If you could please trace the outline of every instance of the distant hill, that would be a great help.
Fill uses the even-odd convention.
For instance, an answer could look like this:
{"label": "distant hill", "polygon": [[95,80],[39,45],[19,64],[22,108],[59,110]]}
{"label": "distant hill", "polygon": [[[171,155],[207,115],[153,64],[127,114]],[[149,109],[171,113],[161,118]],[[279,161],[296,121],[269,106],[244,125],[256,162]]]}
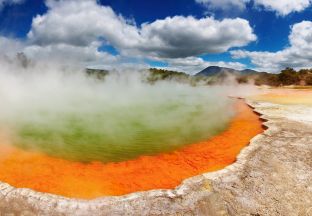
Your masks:
{"label": "distant hill", "polygon": [[231,68],[215,66],[210,66],[196,74],[195,76],[225,76],[230,74],[235,75],[250,75],[257,74],[258,72],[254,70],[249,69],[241,70],[236,70]]}
{"label": "distant hill", "polygon": [[244,69],[246,70],[242,70],[239,72],[243,75],[254,75],[260,73],[258,71],[250,69]]}

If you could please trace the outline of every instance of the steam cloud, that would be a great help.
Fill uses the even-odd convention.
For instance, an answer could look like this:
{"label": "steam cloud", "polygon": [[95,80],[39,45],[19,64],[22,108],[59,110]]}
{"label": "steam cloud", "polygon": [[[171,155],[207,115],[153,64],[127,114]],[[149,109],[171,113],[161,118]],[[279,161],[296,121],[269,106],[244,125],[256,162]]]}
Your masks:
{"label": "steam cloud", "polygon": [[107,76],[104,81],[87,76],[83,68],[68,67],[46,63],[36,64],[26,68],[19,65],[2,61],[0,73],[0,126],[10,132],[12,144],[28,149],[42,151],[51,155],[79,161],[118,161],[133,158],[143,154],[152,154],[172,150],[183,145],[209,138],[224,129],[233,113],[230,99],[227,96],[228,92],[221,86],[210,87],[205,86],[196,87],[171,81],[162,81],[152,84],[145,82],[142,73],[130,71],[125,71],[113,73]]}

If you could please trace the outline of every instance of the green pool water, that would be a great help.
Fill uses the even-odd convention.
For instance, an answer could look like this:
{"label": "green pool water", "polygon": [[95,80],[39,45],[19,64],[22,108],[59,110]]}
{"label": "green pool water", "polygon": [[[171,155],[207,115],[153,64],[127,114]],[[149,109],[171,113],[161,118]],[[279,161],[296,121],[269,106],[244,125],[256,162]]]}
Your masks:
{"label": "green pool water", "polygon": [[[121,161],[135,158],[141,155],[153,155],[159,153],[171,151],[191,143],[203,140],[221,132],[226,128],[231,116],[229,109],[231,101],[225,97],[218,95],[217,90],[166,83],[158,85],[120,83],[100,83],[78,85],[59,86],[53,90],[39,86],[40,91],[25,90],[14,100],[7,100],[6,116],[2,116],[2,122],[11,129],[12,143],[20,148],[43,152],[49,155],[66,159],[85,162],[96,161],[108,162],[115,161]],[[35,87],[27,86],[31,89]]]}

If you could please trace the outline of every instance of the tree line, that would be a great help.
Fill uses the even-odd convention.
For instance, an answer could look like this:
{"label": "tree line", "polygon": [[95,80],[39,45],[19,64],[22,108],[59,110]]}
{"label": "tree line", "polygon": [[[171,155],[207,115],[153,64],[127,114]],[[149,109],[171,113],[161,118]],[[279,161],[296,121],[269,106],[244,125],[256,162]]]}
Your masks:
{"label": "tree line", "polygon": [[261,73],[256,77],[255,82],[256,85],[260,85],[281,86],[298,85],[303,86],[311,86],[312,84],[312,69],[302,69],[298,71],[294,70],[293,68],[287,67],[278,74],[262,73]]}

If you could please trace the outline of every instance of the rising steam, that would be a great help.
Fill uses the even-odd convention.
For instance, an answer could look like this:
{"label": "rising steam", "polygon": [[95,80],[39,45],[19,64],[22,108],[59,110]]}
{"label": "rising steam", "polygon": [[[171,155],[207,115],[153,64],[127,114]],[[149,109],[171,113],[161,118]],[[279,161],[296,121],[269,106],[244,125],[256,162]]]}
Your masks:
{"label": "rising steam", "polygon": [[44,152],[50,155],[80,161],[118,161],[134,158],[140,155],[152,154],[172,150],[178,147],[208,138],[224,130],[232,114],[231,101],[223,87],[193,87],[187,84],[165,81],[150,84],[144,80],[142,73],[130,71],[116,72],[107,76],[104,81],[87,76],[83,69],[79,68],[57,66],[53,64],[37,64],[26,68],[15,64],[3,63],[0,73],[0,127],[9,130],[12,144],[25,149]]}

